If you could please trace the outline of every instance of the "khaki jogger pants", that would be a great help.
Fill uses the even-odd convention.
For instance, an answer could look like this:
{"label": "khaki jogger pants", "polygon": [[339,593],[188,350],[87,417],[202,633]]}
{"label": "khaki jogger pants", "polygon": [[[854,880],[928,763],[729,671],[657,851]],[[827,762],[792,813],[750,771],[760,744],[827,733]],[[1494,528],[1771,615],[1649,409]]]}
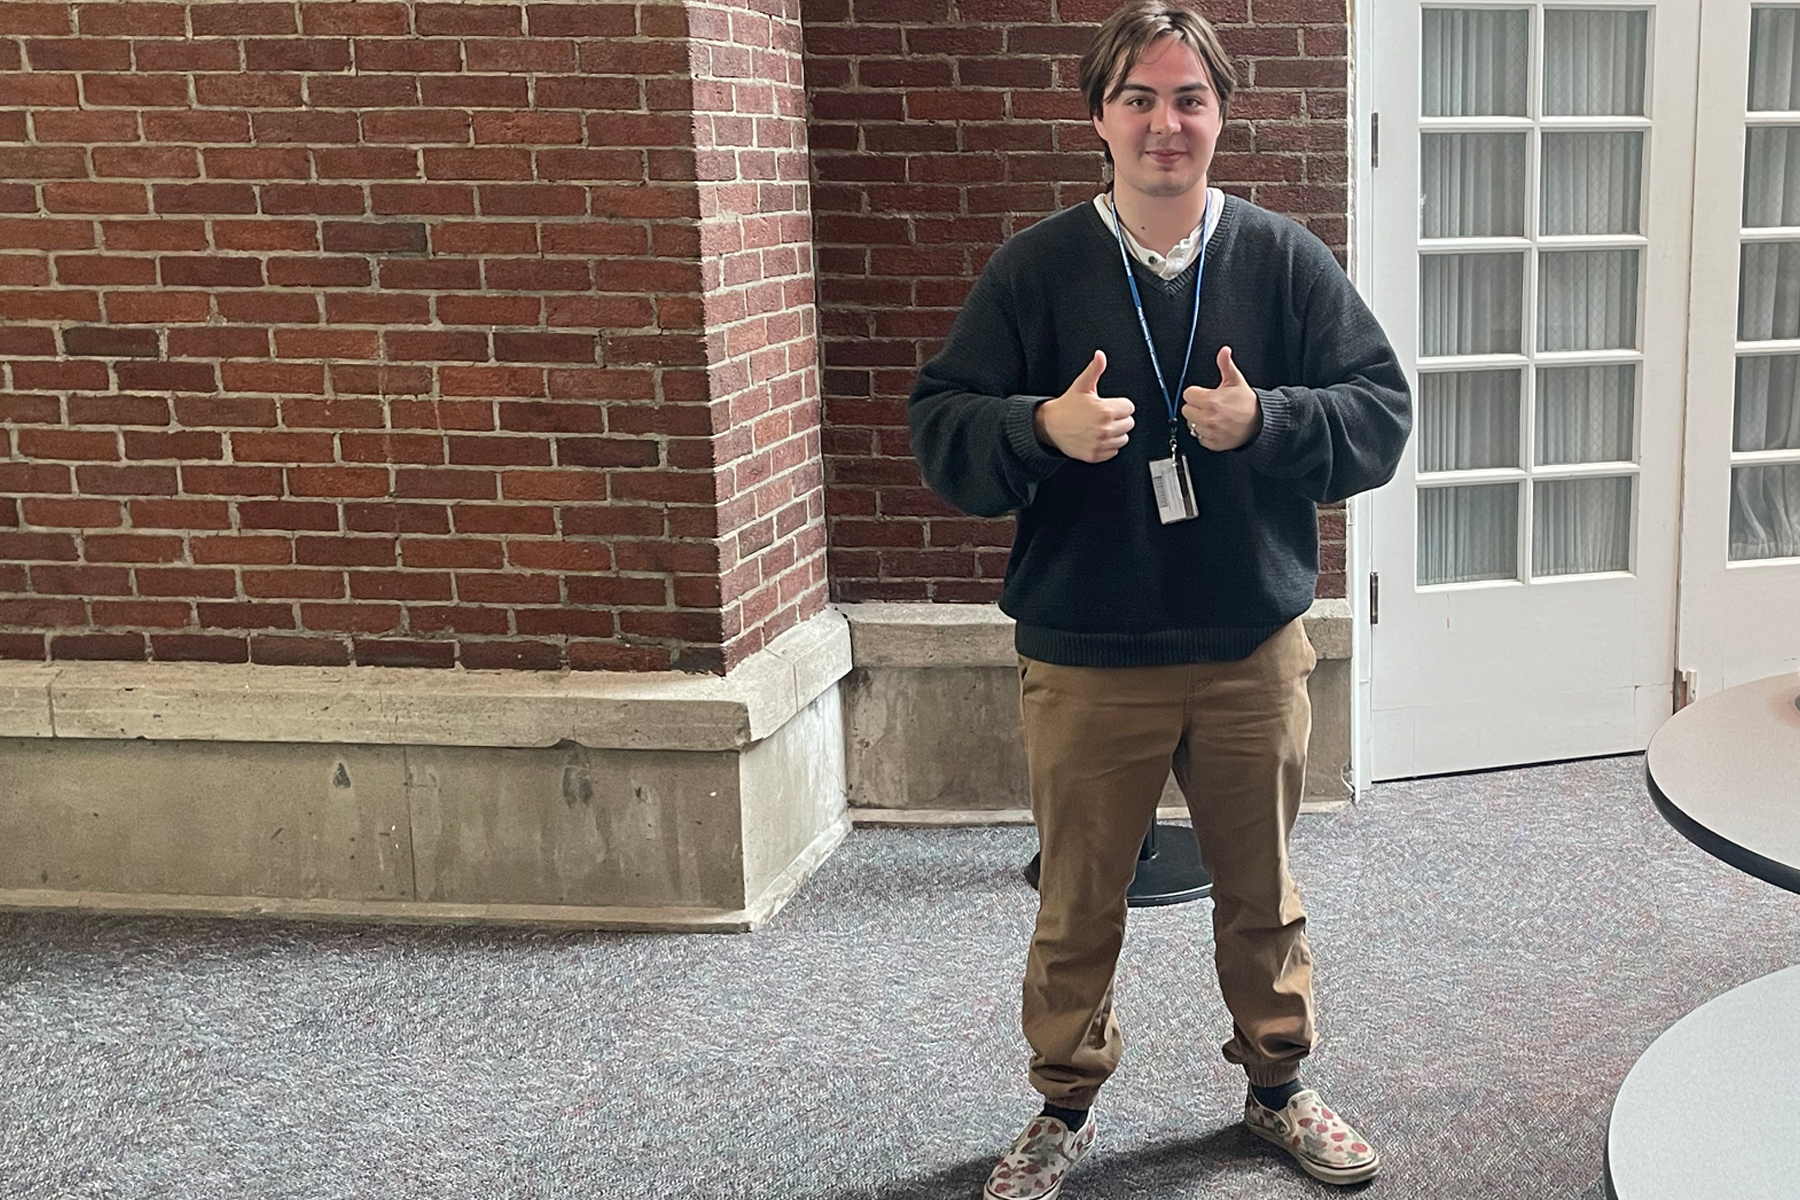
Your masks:
{"label": "khaki jogger pants", "polygon": [[1243,661],[1134,668],[1070,667],[1021,658],[1021,700],[1034,815],[1040,838],[1039,911],[1024,983],[1023,1026],[1031,1049],[1031,1084],[1053,1104],[1085,1109],[1117,1066],[1124,1046],[1111,1001],[1114,973],[1125,932],[1127,889],[1171,766],[1188,803],[1205,867],[1211,876],[1217,972],[1235,1030],[1223,1049],[1225,1058],[1244,1067],[1252,1084],[1269,1087],[1291,1080],[1315,1042],[1311,959],[1300,896],[1288,868],[1288,841],[1300,806],[1311,714],[1306,685],[1317,659],[1298,619],[1272,636]]}

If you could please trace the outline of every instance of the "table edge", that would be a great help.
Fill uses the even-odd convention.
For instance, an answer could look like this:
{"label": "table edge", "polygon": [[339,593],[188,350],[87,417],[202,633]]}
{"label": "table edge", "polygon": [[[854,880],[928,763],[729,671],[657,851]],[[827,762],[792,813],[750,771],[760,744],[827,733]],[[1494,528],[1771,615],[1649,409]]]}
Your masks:
{"label": "table edge", "polygon": [[1791,892],[1800,893],[1800,869],[1767,857],[1734,842],[1703,825],[1683,811],[1659,786],[1653,773],[1651,756],[1646,752],[1644,770],[1646,785],[1654,804],[1667,823],[1688,840],[1712,856],[1745,873]]}

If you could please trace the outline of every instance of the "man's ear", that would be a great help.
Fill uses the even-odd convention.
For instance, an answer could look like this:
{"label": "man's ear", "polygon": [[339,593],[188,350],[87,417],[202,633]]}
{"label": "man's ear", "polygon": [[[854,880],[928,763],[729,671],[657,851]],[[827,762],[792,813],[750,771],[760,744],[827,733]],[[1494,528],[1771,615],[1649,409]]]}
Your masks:
{"label": "man's ear", "polygon": [[1101,128],[1101,118],[1097,115],[1091,115],[1090,120],[1096,134],[1101,140],[1105,161],[1110,164],[1113,160],[1110,150],[1110,146],[1106,141]]}

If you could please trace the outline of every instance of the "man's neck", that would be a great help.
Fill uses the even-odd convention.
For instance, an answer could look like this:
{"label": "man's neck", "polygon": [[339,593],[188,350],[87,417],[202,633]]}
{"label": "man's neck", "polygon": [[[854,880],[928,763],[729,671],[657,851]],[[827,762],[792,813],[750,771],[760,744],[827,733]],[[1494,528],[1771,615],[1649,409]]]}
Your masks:
{"label": "man's neck", "polygon": [[1179,196],[1153,196],[1115,187],[1113,195],[1115,213],[1139,244],[1159,254],[1166,254],[1178,243],[1192,234],[1204,216],[1208,181],[1203,178],[1198,186]]}

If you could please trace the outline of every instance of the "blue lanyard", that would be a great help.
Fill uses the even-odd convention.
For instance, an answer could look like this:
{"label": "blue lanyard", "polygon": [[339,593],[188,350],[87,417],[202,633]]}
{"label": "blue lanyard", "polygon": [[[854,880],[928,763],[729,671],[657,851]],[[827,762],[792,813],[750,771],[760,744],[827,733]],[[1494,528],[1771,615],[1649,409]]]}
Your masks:
{"label": "blue lanyard", "polygon": [[[1170,389],[1162,373],[1154,342],[1126,247],[1121,218],[1114,203],[1112,207],[1115,229],[1126,277],[1157,382],[1163,393],[1169,417],[1171,456],[1177,451],[1176,432],[1179,426],[1179,392]],[[1197,332],[1201,290],[1203,284],[1206,248],[1206,222],[1210,207],[1210,193],[1205,200],[1200,230],[1201,244],[1196,270],[1193,313],[1181,372],[1177,379],[1177,388],[1185,381],[1190,363],[1193,344]]]}

